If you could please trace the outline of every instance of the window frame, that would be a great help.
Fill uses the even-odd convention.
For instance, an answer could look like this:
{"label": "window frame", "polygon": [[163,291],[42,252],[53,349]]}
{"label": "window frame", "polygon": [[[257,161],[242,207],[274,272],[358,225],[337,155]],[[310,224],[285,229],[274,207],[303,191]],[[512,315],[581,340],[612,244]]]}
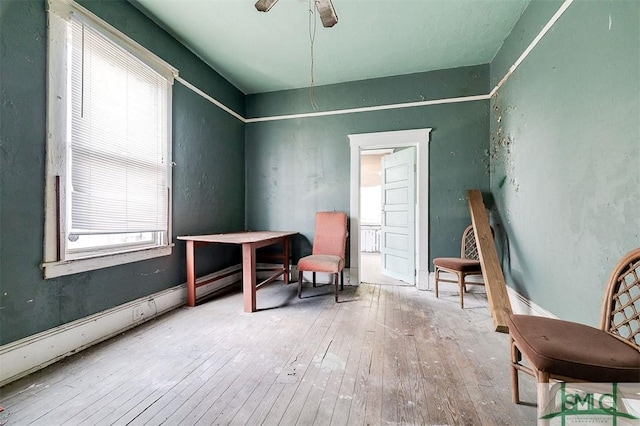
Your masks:
{"label": "window frame", "polygon": [[[172,254],[172,187],[171,182],[172,148],[172,84],[179,71],[151,52],[81,6],[71,0],[47,0],[48,33],[47,38],[48,75],[47,80],[47,126],[45,204],[44,255],[42,266],[45,279],[51,278],[164,256]],[[66,250],[65,240],[68,211],[72,206],[67,206],[67,185],[70,169],[68,162],[68,136],[71,109],[70,48],[67,34],[71,31],[69,22],[72,16],[98,30],[101,34],[164,77],[169,82],[166,117],[167,133],[167,160],[166,164],[168,199],[167,228],[165,238],[156,238],[154,243],[118,247],[114,246],[104,249],[99,247],[84,251],[80,255]]]}

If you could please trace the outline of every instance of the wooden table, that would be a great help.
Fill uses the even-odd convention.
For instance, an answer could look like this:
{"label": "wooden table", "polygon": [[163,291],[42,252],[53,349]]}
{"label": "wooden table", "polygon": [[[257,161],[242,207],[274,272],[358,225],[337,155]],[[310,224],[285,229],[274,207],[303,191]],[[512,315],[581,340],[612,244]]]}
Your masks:
{"label": "wooden table", "polygon": [[[289,283],[289,237],[298,233],[287,231],[249,231],[244,232],[190,236],[179,236],[178,239],[186,241],[187,300],[187,305],[193,307],[196,300],[196,288],[203,285],[232,274],[228,274],[204,281],[197,282],[195,270],[195,247],[213,243],[242,245],[243,285],[244,312],[256,312],[256,291],[260,286],[268,284],[282,275],[285,283]],[[256,249],[283,242],[283,267],[274,269],[275,273],[257,285],[256,280]]]}

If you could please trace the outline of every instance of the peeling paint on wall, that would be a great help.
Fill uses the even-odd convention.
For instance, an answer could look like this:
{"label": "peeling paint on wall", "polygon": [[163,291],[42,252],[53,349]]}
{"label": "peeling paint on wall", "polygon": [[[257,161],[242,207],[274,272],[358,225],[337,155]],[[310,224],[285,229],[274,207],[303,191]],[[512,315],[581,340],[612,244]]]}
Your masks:
{"label": "peeling paint on wall", "polygon": [[[621,0],[608,2],[574,2],[566,11],[492,100],[490,148],[492,191],[498,205],[491,217],[503,226],[508,239],[502,244],[505,255],[503,266],[508,285],[547,310],[565,319],[595,325],[608,275],[615,262],[631,248],[638,246],[640,227],[638,212],[640,173],[631,164],[637,165],[640,158],[639,94],[640,68],[639,2]],[[501,78],[500,65],[520,53],[518,47],[534,36],[553,11],[551,2],[532,2],[492,64],[492,79]]]}
{"label": "peeling paint on wall", "polygon": [[515,177],[515,167],[513,155],[515,147],[515,137],[505,133],[503,119],[515,111],[515,107],[502,107],[499,98],[497,91],[492,98],[492,105],[494,116],[496,117],[494,125],[495,129],[491,132],[490,149],[488,154],[490,158],[490,175],[504,176],[500,180],[498,187],[502,189],[507,182],[517,194],[519,190],[519,185]]}

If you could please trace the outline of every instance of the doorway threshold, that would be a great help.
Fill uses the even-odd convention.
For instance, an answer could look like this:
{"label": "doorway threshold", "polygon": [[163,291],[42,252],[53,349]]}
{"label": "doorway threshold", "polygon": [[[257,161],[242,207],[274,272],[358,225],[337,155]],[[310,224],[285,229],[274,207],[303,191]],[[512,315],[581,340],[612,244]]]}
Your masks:
{"label": "doorway threshold", "polygon": [[386,285],[407,286],[412,286],[411,284],[383,275],[381,271],[381,252],[361,252],[361,263],[360,278],[362,283]]}

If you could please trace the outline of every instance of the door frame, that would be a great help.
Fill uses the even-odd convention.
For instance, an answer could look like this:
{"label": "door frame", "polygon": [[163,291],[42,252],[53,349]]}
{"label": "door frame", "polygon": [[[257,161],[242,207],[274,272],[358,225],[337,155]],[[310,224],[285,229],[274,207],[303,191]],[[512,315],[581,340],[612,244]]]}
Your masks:
{"label": "door frame", "polygon": [[362,150],[415,146],[417,151],[416,192],[416,268],[417,272],[416,285],[419,289],[426,290],[428,286],[429,271],[428,234],[429,212],[428,208],[429,168],[428,144],[430,137],[431,128],[356,134],[348,135],[350,143],[350,276],[357,284],[361,284],[360,267],[361,262],[360,251],[360,156]]}

